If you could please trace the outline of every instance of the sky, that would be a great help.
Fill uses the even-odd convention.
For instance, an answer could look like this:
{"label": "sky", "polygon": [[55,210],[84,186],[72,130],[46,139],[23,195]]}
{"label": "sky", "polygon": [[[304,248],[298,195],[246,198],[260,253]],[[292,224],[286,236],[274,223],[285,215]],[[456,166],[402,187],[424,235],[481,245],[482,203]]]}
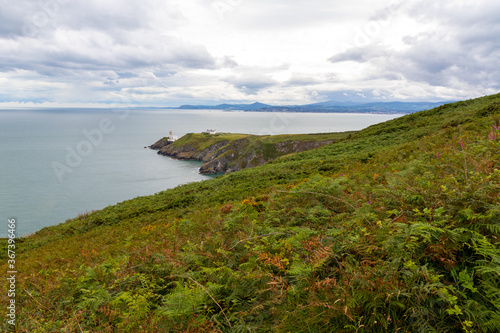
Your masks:
{"label": "sky", "polygon": [[186,104],[251,103],[256,101],[276,105],[299,105],[330,100],[341,101],[446,101],[467,99],[500,92],[500,0],[365,0],[22,0],[0,0],[0,107],[68,107],[175,106]]}

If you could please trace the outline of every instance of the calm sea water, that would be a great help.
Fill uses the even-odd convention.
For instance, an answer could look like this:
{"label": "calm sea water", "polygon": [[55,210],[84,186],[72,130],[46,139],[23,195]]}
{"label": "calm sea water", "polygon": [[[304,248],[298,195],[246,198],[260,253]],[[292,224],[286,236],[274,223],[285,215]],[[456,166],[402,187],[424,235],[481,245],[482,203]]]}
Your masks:
{"label": "calm sea water", "polygon": [[27,235],[44,227],[61,223],[80,214],[139,196],[150,195],[185,183],[204,180],[211,177],[198,174],[199,162],[172,160],[144,147],[167,135],[170,129],[179,137],[189,132],[199,132],[210,129],[227,132],[257,134],[291,134],[347,131],[356,130],[397,117],[397,115],[272,113],[204,110],[144,110],[75,110],[0,110],[0,204],[1,220],[0,237],[7,237],[7,219],[14,217],[17,221],[17,237]]}

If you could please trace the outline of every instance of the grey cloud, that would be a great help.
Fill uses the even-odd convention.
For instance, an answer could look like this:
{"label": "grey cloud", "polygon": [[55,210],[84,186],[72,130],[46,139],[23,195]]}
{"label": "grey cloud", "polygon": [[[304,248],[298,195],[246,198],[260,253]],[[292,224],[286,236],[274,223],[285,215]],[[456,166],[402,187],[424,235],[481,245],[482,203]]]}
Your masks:
{"label": "grey cloud", "polygon": [[371,64],[379,78],[405,78],[412,82],[424,82],[432,86],[444,86],[459,89],[469,86],[473,86],[484,89],[499,87],[500,67],[500,41],[497,37],[500,33],[500,20],[492,15],[490,11],[480,10],[476,8],[461,7],[451,3],[445,4],[433,1],[425,1],[414,5],[408,9],[409,16],[426,23],[430,23],[437,26],[434,30],[416,35],[410,35],[403,38],[406,48],[396,50],[377,44],[368,45],[360,48],[354,47],[342,53],[334,55],[327,60],[333,63],[348,61]]}
{"label": "grey cloud", "polygon": [[129,72],[117,72],[119,73],[115,73],[117,74],[119,78],[127,79],[130,78],[134,78],[138,76],[137,74]]}
{"label": "grey cloud", "polygon": [[111,80],[111,79],[102,83],[105,85],[111,86],[113,87],[118,85],[119,83],[119,81],[117,80]]}
{"label": "grey cloud", "polygon": [[127,89],[127,93],[137,95],[160,95],[165,93],[165,91],[163,90],[152,89],[144,88],[130,88],[132,89]]}
{"label": "grey cloud", "polygon": [[15,2],[7,0],[0,0],[0,36],[5,37],[14,38],[25,35],[27,32],[31,32],[33,28],[36,29],[43,25],[49,25],[49,17],[40,6],[39,2],[34,0],[18,1]]}
{"label": "grey cloud", "polygon": [[224,81],[229,83],[239,90],[243,92],[251,95],[255,94],[261,90],[277,84],[277,82],[268,77],[264,76],[251,76],[245,75],[238,77],[231,77],[224,80]]}
{"label": "grey cloud", "polygon": [[21,35],[22,31],[23,23],[21,19],[18,15],[12,15],[12,13],[8,11],[9,7],[6,7],[4,4],[5,1],[2,0],[0,7],[0,36],[7,37],[13,37],[16,35]]}
{"label": "grey cloud", "polygon": [[329,58],[328,61],[332,62],[332,63],[348,61],[362,62],[366,62],[368,60],[367,57],[367,53],[371,50],[367,48],[352,48],[346,51],[335,55]]}
{"label": "grey cloud", "polygon": [[385,58],[390,57],[391,52],[387,49],[378,44],[369,46],[361,47],[354,47],[344,52],[334,55],[327,60],[333,63],[339,62],[352,61],[362,63],[379,58]]}
{"label": "grey cloud", "polygon": [[163,68],[170,66],[169,73],[174,68],[201,68],[210,69],[215,67],[215,60],[203,46],[186,43],[173,38],[162,37],[163,43],[155,43],[151,41],[142,41],[138,40],[130,45],[111,44],[106,47],[92,42],[93,34],[88,34],[89,40],[86,45],[66,45],[55,40],[48,40],[30,45],[22,44],[20,53],[16,55],[4,54],[0,56],[1,67],[5,70],[22,69],[34,71],[44,75],[58,75],[65,76],[82,71],[96,71],[109,70],[132,73],[153,66],[159,66]]}
{"label": "grey cloud", "polygon": [[169,70],[160,66],[158,66],[154,68],[152,74],[157,78],[166,78],[174,76],[176,73],[177,75],[177,71],[173,70]]}
{"label": "grey cloud", "polygon": [[394,72],[390,72],[388,71],[385,73],[380,74],[382,75],[372,76],[371,79],[379,79],[381,78],[389,81],[393,81],[400,80],[402,77],[402,75],[398,73]]}
{"label": "grey cloud", "polygon": [[104,1],[86,0],[30,0],[16,1],[0,0],[0,36],[14,36],[35,37],[48,34],[58,29],[67,30],[92,30],[112,32],[116,38],[125,37],[119,32],[131,31],[143,28],[153,28],[155,23],[154,15],[160,8],[165,9],[162,18],[162,22],[164,26],[169,22],[172,27],[182,20],[182,15],[176,7],[167,5],[164,1],[156,0],[133,1],[111,0]]}
{"label": "grey cloud", "polygon": [[371,15],[370,21],[386,21],[390,20],[402,9],[405,2],[404,1],[400,3],[395,2],[383,8],[376,10],[372,16]]}
{"label": "grey cloud", "polygon": [[285,86],[306,86],[318,84],[322,83],[323,81],[315,77],[310,76],[305,74],[294,74],[291,78],[284,83]]}
{"label": "grey cloud", "polygon": [[128,1],[116,0],[99,1],[95,0],[25,0],[17,2],[0,0],[0,42],[8,46],[0,55],[0,72],[7,72],[21,69],[52,77],[80,77],[93,76],[83,72],[112,70],[118,72],[137,72],[153,66],[169,67],[170,72],[183,68],[215,68],[215,60],[203,46],[191,44],[172,37],[163,36],[167,31],[154,32],[158,8],[162,7],[161,28],[173,26],[182,19],[182,15],[176,7],[170,6],[161,0]]}
{"label": "grey cloud", "polygon": [[105,1],[98,2],[77,1],[69,3],[62,8],[55,18],[61,26],[77,30],[87,29],[106,30],[133,30],[148,26],[147,20],[151,17],[151,12],[147,1],[142,6],[140,2],[127,2]]}
{"label": "grey cloud", "polygon": [[233,68],[238,67],[239,64],[234,60],[230,57],[229,56],[225,56],[223,60],[222,59],[221,67],[226,68]]}
{"label": "grey cloud", "polygon": [[[497,37],[500,31],[500,19],[496,24],[487,27],[480,24],[469,26],[461,26],[453,23],[453,26],[443,25],[440,31],[428,34],[423,38],[418,38],[412,41],[408,50],[397,53],[397,61],[385,67],[394,68],[395,63],[402,65],[403,73],[407,78],[426,81],[433,85],[451,86],[458,83],[473,85],[484,88],[498,86],[498,77],[500,77],[500,42]],[[480,21],[481,17],[475,19]]]}
{"label": "grey cloud", "polygon": [[170,60],[171,63],[179,64],[184,67],[189,68],[195,68],[214,69],[216,63],[214,58],[208,52],[205,47],[197,45],[193,45],[180,43],[175,48],[169,58],[167,55],[167,60]]}
{"label": "grey cloud", "polygon": [[467,1],[458,2],[429,0],[411,1],[401,0],[397,6],[402,12],[406,12],[411,17],[417,19],[422,22],[433,22],[437,21],[449,26],[456,26],[463,29],[468,28],[474,25],[483,25],[487,26],[498,23],[498,13],[500,10],[500,3],[495,0]]}

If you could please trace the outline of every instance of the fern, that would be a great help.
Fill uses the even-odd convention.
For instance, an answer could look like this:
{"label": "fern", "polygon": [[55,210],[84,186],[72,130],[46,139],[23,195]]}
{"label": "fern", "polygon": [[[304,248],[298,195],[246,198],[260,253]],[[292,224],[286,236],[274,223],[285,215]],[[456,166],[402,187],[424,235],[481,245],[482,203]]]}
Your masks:
{"label": "fern", "polygon": [[490,313],[490,317],[486,322],[482,323],[482,329],[486,332],[500,332],[500,311],[495,311],[497,312],[492,312]]}
{"label": "fern", "polygon": [[500,267],[498,266],[476,266],[475,268],[478,273],[485,275],[489,274],[493,274],[495,277],[500,278]]}
{"label": "fern", "polygon": [[206,295],[201,288],[192,287],[188,285],[184,285],[177,281],[176,283],[176,287],[171,294],[164,296],[162,304],[157,310],[157,314],[162,315],[176,317],[198,313],[205,302]]}
{"label": "fern", "polygon": [[500,223],[496,223],[494,224],[485,224],[481,225],[484,226],[492,235],[496,235],[496,236],[500,235]]}
{"label": "fern", "polygon": [[96,290],[92,290],[82,289],[80,290],[82,294],[79,302],[77,302],[76,308],[84,310],[90,310],[93,312],[97,311],[98,308],[110,302],[111,297],[108,291],[100,288]]}

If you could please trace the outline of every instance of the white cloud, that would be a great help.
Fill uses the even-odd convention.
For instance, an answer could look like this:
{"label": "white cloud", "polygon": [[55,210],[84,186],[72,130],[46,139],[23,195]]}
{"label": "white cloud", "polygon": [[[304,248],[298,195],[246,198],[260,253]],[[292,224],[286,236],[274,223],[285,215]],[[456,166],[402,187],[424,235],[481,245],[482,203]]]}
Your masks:
{"label": "white cloud", "polygon": [[[455,90],[457,96],[470,97],[463,93],[468,90],[478,94],[495,92],[500,86],[498,79],[500,72],[498,60],[500,56],[500,43],[496,37],[500,31],[500,21],[495,21],[486,6],[480,7],[476,2],[464,1],[456,4],[432,1],[424,1],[400,8],[400,20],[407,16],[409,20],[416,19],[421,26],[412,34],[407,30],[401,38],[405,45],[401,47],[386,43],[373,43],[358,47],[353,47],[328,59],[333,63],[353,62],[370,66],[374,70],[369,74],[372,76],[406,80],[406,84],[413,84],[417,87],[426,85],[435,92]],[[499,6],[490,2],[491,9]]]}
{"label": "white cloud", "polygon": [[500,29],[500,3],[492,0],[464,0],[452,2],[441,0],[380,1],[290,0],[265,1],[261,0],[146,0],[142,1],[108,0],[27,0],[19,2],[0,0],[0,103],[116,103],[127,99],[135,103],[153,105],[173,105],[206,101],[259,101],[278,104],[299,104],[360,94],[369,99],[449,99],[468,98],[495,92],[499,89]]}

